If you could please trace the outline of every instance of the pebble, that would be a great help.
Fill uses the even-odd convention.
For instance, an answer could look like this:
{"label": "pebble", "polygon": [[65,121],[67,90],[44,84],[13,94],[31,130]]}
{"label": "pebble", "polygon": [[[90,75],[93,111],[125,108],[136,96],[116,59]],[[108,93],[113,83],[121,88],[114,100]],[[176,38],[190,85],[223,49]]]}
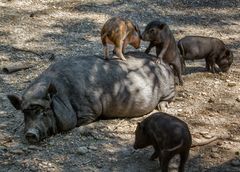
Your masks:
{"label": "pebble", "polygon": [[212,152],[217,152],[218,150],[218,148],[217,147],[213,147],[212,150]]}
{"label": "pebble", "polygon": [[240,166],[240,160],[239,159],[235,159],[231,161],[231,165],[234,166]]}
{"label": "pebble", "polygon": [[88,152],[88,148],[83,146],[84,147],[81,147],[77,148],[77,152],[79,155],[83,155],[87,153]]}
{"label": "pebble", "polygon": [[39,147],[34,145],[30,145],[28,148],[28,149],[33,150],[41,150],[43,149]]}
{"label": "pebble", "polygon": [[0,61],[9,61],[9,58],[8,57],[0,56]]}
{"label": "pebble", "polygon": [[237,102],[240,102],[240,97],[239,95],[236,99]]}
{"label": "pebble", "polygon": [[213,98],[211,98],[207,101],[210,103],[214,103],[214,102]]}
{"label": "pebble", "polygon": [[9,125],[2,123],[4,124],[0,124],[0,129],[3,129],[7,127]]}
{"label": "pebble", "polygon": [[236,86],[236,82],[228,82],[228,86],[231,87],[232,87]]}
{"label": "pebble", "polygon": [[219,156],[219,154],[217,153],[212,153],[210,156],[213,158],[218,158]]}
{"label": "pebble", "polygon": [[97,147],[93,146],[89,146],[88,148],[95,151],[95,150],[99,149]]}
{"label": "pebble", "polygon": [[10,150],[10,153],[17,154],[19,155],[24,153],[23,150],[19,149],[13,149],[15,150]]}

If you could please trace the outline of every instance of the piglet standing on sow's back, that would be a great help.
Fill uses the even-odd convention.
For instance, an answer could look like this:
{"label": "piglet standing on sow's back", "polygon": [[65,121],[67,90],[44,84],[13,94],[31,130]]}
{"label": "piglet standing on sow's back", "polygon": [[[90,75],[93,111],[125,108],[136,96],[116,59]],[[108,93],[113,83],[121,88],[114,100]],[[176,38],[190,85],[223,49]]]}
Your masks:
{"label": "piglet standing on sow's back", "polygon": [[165,23],[158,20],[154,20],[147,25],[143,33],[142,34],[142,40],[145,41],[149,41],[150,43],[148,47],[145,52],[146,53],[148,54],[153,47],[156,47],[156,54],[157,58],[156,62],[158,63],[162,63],[162,61],[163,61],[168,64],[172,65],[176,75],[178,78],[180,86],[181,85],[183,85],[183,80],[181,75],[183,70],[183,61],[179,51],[174,37],[168,25]]}
{"label": "piglet standing on sow's back", "polygon": [[128,44],[132,45],[136,49],[140,48],[141,36],[140,30],[137,24],[134,24],[132,21],[118,17],[114,17],[110,19],[104,24],[104,25],[101,31],[101,37],[102,43],[104,47],[104,55],[105,59],[108,59],[109,57],[108,45],[106,44],[112,44],[115,46],[114,51],[118,57],[122,59],[122,60],[126,60],[126,59],[123,54],[124,54],[124,51]]}
{"label": "piglet standing on sow's back", "polygon": [[178,41],[178,47],[184,59],[184,60],[188,60],[205,59],[206,63],[206,67],[208,71],[214,73],[218,70],[217,69],[215,65],[216,63],[222,72],[227,72],[233,62],[233,54],[230,50],[226,48],[225,44],[219,39],[210,37],[196,36],[187,36]]}
{"label": "piglet standing on sow's back", "polygon": [[154,161],[158,156],[162,172],[167,172],[168,170],[169,162],[176,154],[180,154],[180,164],[178,170],[179,172],[183,172],[186,161],[187,161],[192,142],[191,134],[187,125],[185,122],[175,117],[165,113],[161,112],[157,112],[148,117],[140,123],[138,123],[135,133],[135,138],[134,149],[143,148],[152,145],[154,148],[154,152],[150,159]]}

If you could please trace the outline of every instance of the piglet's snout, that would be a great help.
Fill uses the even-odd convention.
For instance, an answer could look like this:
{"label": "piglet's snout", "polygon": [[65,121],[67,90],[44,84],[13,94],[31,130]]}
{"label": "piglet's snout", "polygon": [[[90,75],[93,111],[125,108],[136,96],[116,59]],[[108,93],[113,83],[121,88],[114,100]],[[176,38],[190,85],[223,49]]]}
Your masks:
{"label": "piglet's snout", "polygon": [[29,128],[25,134],[25,137],[29,142],[34,143],[39,142],[40,138],[39,130],[34,128],[30,128],[30,130]]}

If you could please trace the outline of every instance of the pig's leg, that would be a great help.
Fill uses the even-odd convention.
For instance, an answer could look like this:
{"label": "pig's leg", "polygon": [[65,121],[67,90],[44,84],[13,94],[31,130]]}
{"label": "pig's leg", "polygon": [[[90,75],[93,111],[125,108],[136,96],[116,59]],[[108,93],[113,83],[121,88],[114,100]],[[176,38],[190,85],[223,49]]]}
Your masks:
{"label": "pig's leg", "polygon": [[[206,59],[207,60],[210,67],[210,72],[215,73],[216,73],[215,62],[216,57],[215,56],[211,56]],[[206,63],[207,63],[207,62],[206,61]]]}
{"label": "pig's leg", "polygon": [[158,104],[157,108],[159,111],[166,112],[166,111],[168,107],[168,101],[162,101]]}
{"label": "pig's leg", "polygon": [[162,60],[164,60],[162,58],[164,57],[160,56],[159,58],[159,54],[160,54],[162,49],[160,47],[156,46],[156,52],[157,58],[156,63],[158,63],[162,64]]}
{"label": "pig's leg", "polygon": [[106,38],[102,38],[102,42],[104,51],[104,57],[107,61],[109,57],[109,52],[106,40]]}
{"label": "pig's leg", "polygon": [[177,58],[174,62],[173,64],[172,62],[173,67],[176,72],[177,76],[179,80],[179,84],[182,85],[183,85],[183,81],[181,73],[182,73],[181,68],[181,62],[179,58]]}
{"label": "pig's leg", "polygon": [[152,42],[150,42],[148,47],[145,51],[146,54],[149,54],[150,50],[154,47],[154,43]]}
{"label": "pig's leg", "polygon": [[169,161],[171,160],[174,155],[172,152],[168,152],[163,150],[161,153],[161,158],[159,158],[161,169],[162,172],[168,172]]}
{"label": "pig's leg", "polygon": [[150,160],[155,160],[158,156],[159,158],[160,150],[158,144],[155,144],[153,145],[154,149],[154,153],[151,155]]}
{"label": "pig's leg", "polygon": [[210,66],[208,58],[205,58],[206,63],[206,67],[207,71],[210,71]]}
{"label": "pig's leg", "polygon": [[123,60],[126,60],[126,58],[124,57],[122,52],[123,48],[123,41],[122,40],[118,40],[120,41],[116,42],[114,50],[115,51],[117,56]]}
{"label": "pig's leg", "polygon": [[81,126],[82,125],[86,125],[93,122],[97,119],[98,116],[95,114],[90,112],[86,112],[78,111],[77,114],[77,127]]}
{"label": "pig's leg", "polygon": [[126,38],[123,42],[122,52],[124,55],[125,52],[126,47],[127,49],[128,42]]}
{"label": "pig's leg", "polygon": [[185,164],[188,158],[189,152],[189,150],[185,151],[180,154],[180,163],[178,172],[184,172],[184,170]]}

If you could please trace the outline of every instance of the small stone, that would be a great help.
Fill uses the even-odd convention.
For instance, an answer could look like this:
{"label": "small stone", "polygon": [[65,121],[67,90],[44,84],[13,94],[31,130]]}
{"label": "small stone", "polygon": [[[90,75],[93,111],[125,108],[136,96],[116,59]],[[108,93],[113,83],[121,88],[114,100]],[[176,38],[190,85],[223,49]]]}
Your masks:
{"label": "small stone", "polygon": [[237,102],[240,102],[240,97],[239,95],[236,99]]}
{"label": "small stone", "polygon": [[7,147],[3,146],[0,145],[0,150],[7,150]]}
{"label": "small stone", "polygon": [[103,166],[103,164],[101,163],[99,163],[97,164],[96,165],[97,168],[102,168]]}
{"label": "small stone", "polygon": [[211,97],[208,101],[208,103],[214,103],[213,97],[212,99]]}
{"label": "small stone", "polygon": [[79,147],[78,149],[77,147],[77,152],[79,155],[83,155],[87,153],[88,151],[87,147]]}
{"label": "small stone", "polygon": [[28,149],[33,150],[41,150],[43,149],[39,147],[34,145],[30,145],[28,148]]}
{"label": "small stone", "polygon": [[0,56],[0,61],[9,61],[9,58],[8,57]]}
{"label": "small stone", "polygon": [[3,129],[7,127],[9,125],[2,123],[4,124],[0,124],[0,129]]}
{"label": "small stone", "polygon": [[214,152],[214,154],[213,152],[210,156],[213,158],[218,158],[219,156],[219,154]]}
{"label": "small stone", "polygon": [[97,151],[97,147],[93,146],[89,146],[88,148],[95,151],[96,149]]}
{"label": "small stone", "polygon": [[15,150],[10,150],[10,154],[11,153],[15,154],[20,155],[24,153],[23,150],[19,149],[13,149]]}
{"label": "small stone", "polygon": [[217,152],[218,150],[218,148],[217,147],[213,147],[212,150],[212,152]]}
{"label": "small stone", "polygon": [[228,82],[228,86],[231,87],[232,87],[236,86],[236,82],[230,82],[232,81]]}
{"label": "small stone", "polygon": [[231,161],[231,165],[234,166],[240,166],[240,160],[239,159],[235,159]]}

